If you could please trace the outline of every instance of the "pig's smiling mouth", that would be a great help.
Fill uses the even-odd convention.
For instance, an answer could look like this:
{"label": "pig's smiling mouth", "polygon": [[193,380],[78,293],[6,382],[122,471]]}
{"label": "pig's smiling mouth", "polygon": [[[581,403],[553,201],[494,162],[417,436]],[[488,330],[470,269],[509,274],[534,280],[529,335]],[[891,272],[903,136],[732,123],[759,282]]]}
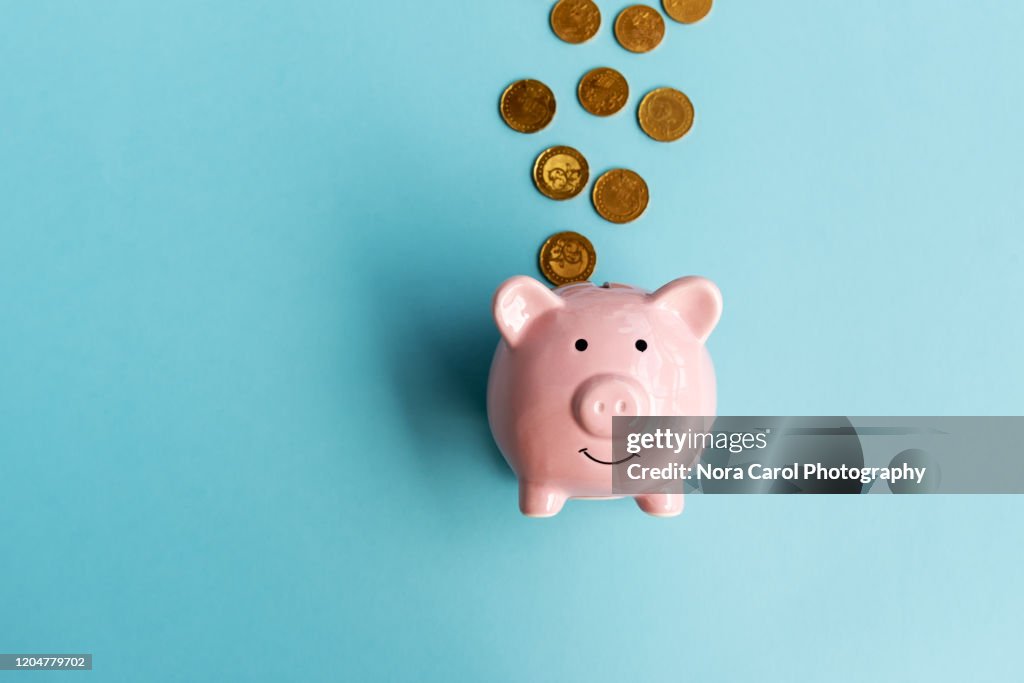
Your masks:
{"label": "pig's smiling mouth", "polygon": [[617,461],[604,461],[597,459],[590,455],[586,448],[582,448],[577,452],[584,454],[589,459],[596,463],[604,465],[616,465],[624,463],[640,455],[637,454],[632,454],[627,457]]}

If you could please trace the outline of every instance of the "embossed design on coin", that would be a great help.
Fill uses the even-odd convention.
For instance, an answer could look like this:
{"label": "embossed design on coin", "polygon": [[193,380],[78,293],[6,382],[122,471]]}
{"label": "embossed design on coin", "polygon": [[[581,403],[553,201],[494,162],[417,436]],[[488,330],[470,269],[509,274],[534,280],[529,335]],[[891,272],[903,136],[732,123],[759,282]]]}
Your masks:
{"label": "embossed design on coin", "polygon": [[598,116],[609,116],[618,112],[624,107],[628,99],[629,92],[628,83],[622,74],[612,68],[600,67],[592,70],[583,76],[578,85],[578,97],[582,107],[591,114]]}
{"label": "embossed design on coin", "polygon": [[585,42],[593,37],[597,32],[600,26],[601,18],[600,10],[592,0],[559,0],[553,7],[550,17],[551,26],[556,35],[565,42],[576,44]]}
{"label": "embossed design on coin", "polygon": [[638,115],[640,125],[646,134],[657,141],[668,142],[680,139],[691,129],[694,119],[694,108],[688,97],[683,93],[672,88],[658,88],[647,94],[639,104]]}
{"label": "embossed design on coin", "polygon": [[664,37],[665,29],[665,24],[659,12],[654,8],[644,5],[634,5],[625,9],[618,15],[614,27],[616,37],[621,45],[627,50],[638,53],[648,52],[658,46]]}
{"label": "embossed design on coin", "polygon": [[556,109],[555,97],[549,87],[537,80],[525,79],[511,84],[502,94],[500,102],[500,112],[506,123],[513,129],[522,133],[534,133],[546,127],[554,117]]}
{"label": "embossed design on coin", "polygon": [[602,217],[611,222],[620,224],[630,222],[641,216],[648,206],[649,194],[646,182],[636,173],[627,169],[614,169],[605,173],[595,182],[592,197],[595,208]]}
{"label": "embossed design on coin", "polygon": [[695,23],[706,17],[712,8],[713,0],[662,0],[663,7],[667,15],[674,20],[681,23],[690,24]]}
{"label": "embossed design on coin", "polygon": [[589,180],[589,166],[582,154],[574,148],[565,146],[557,146],[548,149],[541,153],[536,160],[533,171],[534,182],[540,192],[551,199],[564,200],[574,197],[581,193]]}
{"label": "embossed design on coin", "polygon": [[556,286],[588,280],[592,274],[596,265],[596,252],[588,239],[579,233],[567,231],[555,234],[548,238],[543,245],[539,253],[540,270],[549,281]]}

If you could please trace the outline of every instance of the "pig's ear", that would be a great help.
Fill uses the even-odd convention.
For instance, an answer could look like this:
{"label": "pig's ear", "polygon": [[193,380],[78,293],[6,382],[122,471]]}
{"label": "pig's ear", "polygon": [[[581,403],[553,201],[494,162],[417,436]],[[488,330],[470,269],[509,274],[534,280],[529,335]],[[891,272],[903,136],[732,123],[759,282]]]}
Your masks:
{"label": "pig's ear", "polygon": [[651,295],[655,304],[663,308],[673,311],[683,319],[702,343],[707,339],[719,321],[722,311],[722,299],[720,291],[714,283],[701,277],[683,277],[666,284]]}
{"label": "pig's ear", "polygon": [[515,276],[502,284],[495,293],[493,301],[493,315],[499,331],[509,346],[514,348],[523,338],[527,329],[539,317],[546,312],[564,306],[564,301],[547,287],[536,280],[527,276]]}

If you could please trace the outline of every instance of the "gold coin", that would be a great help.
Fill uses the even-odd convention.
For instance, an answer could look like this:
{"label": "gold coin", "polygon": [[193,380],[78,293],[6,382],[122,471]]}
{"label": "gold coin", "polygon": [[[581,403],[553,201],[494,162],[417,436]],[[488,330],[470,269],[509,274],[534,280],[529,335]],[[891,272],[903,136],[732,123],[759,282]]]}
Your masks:
{"label": "gold coin", "polygon": [[500,112],[506,123],[513,129],[522,133],[534,133],[546,127],[554,117],[557,105],[552,91],[542,82],[530,79],[523,79],[512,84],[503,92],[500,102]]}
{"label": "gold coin", "polygon": [[706,17],[712,8],[713,0],[662,0],[663,7],[667,15],[675,21],[687,24],[691,24],[697,22]]}
{"label": "gold coin", "polygon": [[649,200],[649,194],[647,185],[643,178],[633,171],[625,169],[615,169],[607,172],[597,179],[594,185],[592,199],[597,212],[608,221],[621,224],[635,220],[646,210]]}
{"label": "gold coin", "polygon": [[600,10],[592,0],[559,0],[553,7],[550,17],[551,26],[556,35],[565,42],[576,44],[585,42],[593,37],[598,31],[601,20]]}
{"label": "gold coin", "polygon": [[616,37],[621,45],[627,50],[638,53],[648,52],[658,46],[662,40],[665,32],[665,23],[657,9],[644,5],[634,5],[625,9],[618,15],[614,27]]}
{"label": "gold coin", "polygon": [[533,170],[534,182],[539,191],[551,199],[562,200],[573,198],[582,192],[589,180],[589,166],[582,154],[574,148],[565,146],[555,146],[544,151],[537,157]]}
{"label": "gold coin", "polygon": [[622,74],[612,68],[600,67],[592,70],[583,76],[579,83],[578,90],[578,98],[583,108],[590,113],[599,116],[609,116],[618,112],[624,107],[628,99],[629,91],[628,83]]}
{"label": "gold coin", "polygon": [[680,139],[691,129],[694,119],[694,108],[688,97],[683,93],[672,88],[658,88],[648,93],[641,102],[638,109],[639,124],[646,134],[657,141],[668,142]]}
{"label": "gold coin", "polygon": [[557,286],[588,280],[592,274],[596,265],[596,253],[590,241],[579,233],[568,231],[555,234],[546,240],[541,249],[539,256],[540,270],[551,283]]}

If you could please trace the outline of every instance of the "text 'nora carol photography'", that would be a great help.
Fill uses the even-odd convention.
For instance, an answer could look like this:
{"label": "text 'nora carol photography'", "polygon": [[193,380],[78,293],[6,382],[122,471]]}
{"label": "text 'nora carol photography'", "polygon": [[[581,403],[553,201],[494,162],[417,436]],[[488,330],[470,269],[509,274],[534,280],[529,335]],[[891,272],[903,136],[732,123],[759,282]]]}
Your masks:
{"label": "text 'nora carol photography'", "polygon": [[637,463],[631,463],[626,468],[628,477],[633,480],[673,480],[688,481],[696,479],[741,481],[745,479],[760,480],[857,480],[865,484],[876,480],[894,482],[906,480],[921,484],[928,468],[905,465],[896,468],[878,467],[853,468],[843,465],[839,467],[827,467],[821,463],[794,464],[789,466],[769,466],[754,462],[744,467],[735,466],[725,467],[704,463],[689,467],[675,463],[660,467],[645,467]]}

